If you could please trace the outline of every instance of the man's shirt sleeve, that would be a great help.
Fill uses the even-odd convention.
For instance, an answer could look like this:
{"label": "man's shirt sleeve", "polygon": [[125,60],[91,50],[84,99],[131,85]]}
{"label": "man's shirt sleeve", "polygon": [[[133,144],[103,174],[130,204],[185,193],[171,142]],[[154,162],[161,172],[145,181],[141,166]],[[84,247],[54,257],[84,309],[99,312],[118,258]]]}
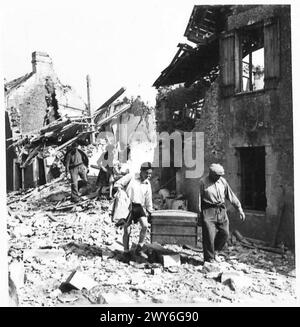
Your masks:
{"label": "man's shirt sleeve", "polygon": [[236,196],[227,182],[226,180],[225,191],[225,195],[226,199],[230,201],[230,202],[239,212],[243,212],[240,201],[238,200],[237,196]]}
{"label": "man's shirt sleeve", "polygon": [[114,187],[115,187],[119,188],[117,187],[125,188],[128,184],[133,176],[130,174],[128,174],[124,176],[114,183]]}

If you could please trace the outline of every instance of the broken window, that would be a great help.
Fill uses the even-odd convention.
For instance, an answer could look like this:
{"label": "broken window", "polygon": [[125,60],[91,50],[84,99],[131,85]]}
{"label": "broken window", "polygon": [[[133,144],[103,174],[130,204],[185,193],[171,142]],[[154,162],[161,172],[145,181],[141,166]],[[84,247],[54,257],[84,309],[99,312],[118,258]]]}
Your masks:
{"label": "broken window", "polygon": [[204,103],[204,98],[200,99],[200,100],[193,102],[189,107],[186,103],[185,108],[185,117],[186,117],[193,120],[198,119],[199,119],[201,115],[201,111],[203,107]]}
{"label": "broken window", "polygon": [[258,90],[264,88],[264,31],[262,25],[256,25],[242,30],[240,34],[241,58],[241,84],[241,91],[246,92]]}
{"label": "broken window", "polygon": [[239,148],[240,159],[241,177],[241,198],[242,206],[246,209],[254,210],[265,211],[267,203],[266,202],[266,197],[265,190],[266,186],[265,177],[265,147],[247,147],[243,148]]}

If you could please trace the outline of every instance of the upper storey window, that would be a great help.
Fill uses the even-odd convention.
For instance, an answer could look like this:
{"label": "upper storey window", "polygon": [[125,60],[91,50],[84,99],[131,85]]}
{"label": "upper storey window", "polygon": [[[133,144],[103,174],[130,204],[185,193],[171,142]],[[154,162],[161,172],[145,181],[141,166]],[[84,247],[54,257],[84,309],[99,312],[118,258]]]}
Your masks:
{"label": "upper storey window", "polygon": [[240,65],[241,79],[240,92],[246,92],[258,90],[264,88],[264,39],[263,26],[259,26],[257,27],[243,30],[239,36],[240,41],[241,59]]}

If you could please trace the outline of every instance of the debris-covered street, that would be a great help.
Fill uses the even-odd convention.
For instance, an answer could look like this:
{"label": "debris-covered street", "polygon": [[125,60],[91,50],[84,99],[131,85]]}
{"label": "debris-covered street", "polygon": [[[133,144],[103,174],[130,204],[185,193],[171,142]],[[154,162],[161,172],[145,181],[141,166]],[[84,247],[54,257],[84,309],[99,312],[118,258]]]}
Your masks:
{"label": "debris-covered street", "polygon": [[[110,218],[110,202],[104,198],[100,200],[88,200],[69,209],[65,200],[64,210],[54,210],[60,202],[58,195],[53,195],[53,183],[37,189],[32,189],[26,192],[11,192],[8,197],[9,218],[8,222],[10,270],[18,289],[19,306],[57,306],[105,304],[142,305],[157,303],[180,305],[190,303],[202,305],[209,304],[248,303],[256,305],[269,303],[280,304],[295,301],[295,280],[294,257],[290,251],[280,254],[244,247],[233,235],[226,250],[219,256],[222,261],[217,265],[206,263],[203,267],[203,257],[200,248],[192,248],[188,246],[166,245],[162,251],[161,245],[153,244],[148,248],[149,260],[145,262],[133,255],[129,261],[124,258],[122,243],[122,228],[117,228]],[[59,180],[55,188],[59,188],[61,195],[69,190],[69,184],[64,180]],[[136,244],[138,235],[138,226],[134,225],[132,240]],[[75,270],[75,275],[67,282],[68,278]],[[169,260],[161,260],[163,256],[169,256]]]}
{"label": "debris-covered street", "polygon": [[[3,189],[4,227],[0,228],[8,242],[8,249],[0,247],[5,261],[2,280],[7,298],[3,305],[25,307],[98,306],[269,306],[296,304],[296,238],[294,160],[292,74],[292,34],[290,5],[202,5],[191,0],[159,3],[155,1],[141,3],[137,1],[101,4],[93,0],[86,6],[62,6],[60,1],[55,0],[51,6],[38,12],[39,5],[8,6],[4,13],[5,63],[4,99],[5,115],[5,163]],[[45,24],[49,17],[55,17],[55,24]],[[25,45],[28,35],[32,36],[32,42]],[[36,26],[43,27],[40,34],[36,32]]]}

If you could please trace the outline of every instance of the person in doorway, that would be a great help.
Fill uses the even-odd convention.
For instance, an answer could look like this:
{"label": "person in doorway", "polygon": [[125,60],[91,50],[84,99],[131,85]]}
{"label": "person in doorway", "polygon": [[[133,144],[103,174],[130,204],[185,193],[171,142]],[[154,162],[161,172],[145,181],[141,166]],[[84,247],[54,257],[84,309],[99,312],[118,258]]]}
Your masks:
{"label": "person in doorway", "polygon": [[150,180],[152,173],[152,168],[150,162],[146,162],[140,166],[140,173],[136,175],[127,174],[117,181],[115,183],[115,188],[120,189],[124,188],[130,201],[130,212],[128,216],[124,225],[124,230],[123,241],[124,249],[125,253],[129,253],[129,243],[131,228],[131,224],[139,222],[141,227],[138,244],[135,251],[135,254],[147,259],[147,255],[142,250],[145,240],[147,232],[148,224],[148,216],[152,213],[153,209],[152,202],[152,191],[151,187]]}
{"label": "person in doorway", "polygon": [[238,210],[241,221],[245,221],[245,215],[238,199],[231,189],[228,183],[223,176],[224,174],[224,168],[219,164],[213,163],[209,168],[209,174],[200,180],[199,203],[199,212],[202,225],[202,239],[203,245],[204,261],[213,262],[219,259],[215,254],[215,251],[221,251],[228,240],[229,234],[229,222],[226,210],[225,200],[227,200]]}
{"label": "person in doorway", "polygon": [[[97,178],[96,185],[98,188],[100,193],[102,193],[102,188],[109,185],[110,181],[110,177],[112,173],[112,168],[109,164],[109,152],[108,150],[102,154],[97,163],[98,163],[99,167],[99,173]],[[110,190],[109,197],[111,197],[111,192]]]}
{"label": "person in doorway", "polygon": [[86,183],[88,183],[87,177],[88,163],[88,158],[86,154],[82,150],[78,149],[78,143],[74,142],[71,147],[69,151],[67,151],[65,158],[65,163],[66,173],[67,177],[70,173],[71,181],[71,202],[80,202],[80,196],[78,190],[78,176]]}

